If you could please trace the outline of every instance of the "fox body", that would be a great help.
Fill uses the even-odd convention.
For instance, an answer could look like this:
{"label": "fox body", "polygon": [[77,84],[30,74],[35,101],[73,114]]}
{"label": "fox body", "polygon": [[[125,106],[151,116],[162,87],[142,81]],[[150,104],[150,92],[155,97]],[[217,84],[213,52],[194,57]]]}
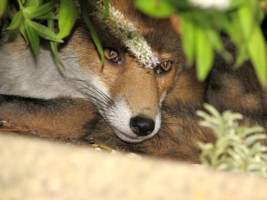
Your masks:
{"label": "fox body", "polygon": [[[224,89],[229,86],[226,81],[217,80],[216,84],[222,85],[218,88],[213,86],[215,80],[211,79],[212,86],[208,85],[208,82],[200,83],[196,80],[194,70],[184,70],[181,74],[168,94],[162,106],[162,123],[161,128],[155,136],[149,139],[139,143],[132,143],[126,142],[120,139],[115,135],[113,130],[100,114],[93,104],[86,99],[60,98],[45,100],[3,95],[0,99],[0,119],[10,119],[18,125],[22,127],[27,127],[31,131],[22,133],[55,140],[66,141],[81,144],[103,144],[120,151],[128,151],[158,157],[199,163],[200,150],[197,142],[213,142],[217,139],[209,129],[204,128],[199,125],[199,118],[194,114],[197,110],[202,109],[203,102],[211,102],[219,109],[224,109],[228,106],[233,106],[233,104],[229,104],[229,99],[233,97]],[[266,128],[266,120],[260,111],[257,116],[250,108],[231,107],[246,115],[242,123],[249,125],[253,125],[257,124]],[[215,96],[221,95],[225,92],[224,103],[220,101]],[[258,91],[255,93],[251,92],[252,97],[259,98]],[[262,142],[267,146],[267,139]],[[237,82],[242,83],[237,78]],[[262,107],[259,103],[258,108]],[[243,94],[244,97],[249,94]]]}
{"label": "fox body", "polygon": [[208,142],[214,142],[215,138],[211,132],[205,128],[199,126],[199,120],[195,114],[196,110],[201,109],[205,95],[205,84],[197,81],[193,70],[185,70],[179,76],[166,98],[162,106],[162,123],[161,128],[155,136],[142,142],[136,143],[132,143],[126,142],[117,137],[110,125],[106,122],[94,105],[86,99],[80,98],[66,98],[42,99],[29,98],[6,95],[0,96],[0,119],[9,119],[18,126],[27,128],[31,131],[19,133],[55,140],[64,141],[86,145],[94,143],[106,145],[116,150],[136,153],[170,159],[188,161],[196,163],[199,162],[199,156],[200,152],[197,141]]}
{"label": "fox body", "polygon": [[101,41],[106,59],[102,67],[101,61],[85,25],[81,22],[78,22],[72,34],[66,44],[60,47],[60,56],[64,64],[64,68],[60,68],[57,63],[46,44],[43,45],[38,56],[34,56],[30,48],[26,46],[25,41],[19,36],[5,35],[0,44],[0,93],[2,94],[41,99],[47,100],[62,97],[88,99],[95,105],[102,116],[110,125],[119,138],[127,142],[140,142],[154,136],[160,128],[161,124],[161,105],[174,80],[178,75],[183,65],[183,57],[181,53],[180,41],[172,27],[169,21],[152,19],[143,15],[134,9],[130,1],[125,1],[113,0],[109,2],[128,19],[132,22],[139,32],[145,39],[158,59],[159,63],[154,70],[145,69],[143,65],[119,40],[103,27],[96,22],[95,26]]}

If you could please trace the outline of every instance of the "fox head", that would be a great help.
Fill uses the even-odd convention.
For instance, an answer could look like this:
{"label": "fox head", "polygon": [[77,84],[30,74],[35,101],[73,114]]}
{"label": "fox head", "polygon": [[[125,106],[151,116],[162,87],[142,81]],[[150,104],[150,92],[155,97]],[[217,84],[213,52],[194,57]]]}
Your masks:
{"label": "fox head", "polygon": [[88,39],[88,33],[83,29],[78,28],[76,34],[73,38],[73,44],[72,48],[80,54],[80,64],[84,70],[88,73],[91,78],[90,83],[92,89],[87,89],[88,95],[96,106],[104,118],[111,126],[119,138],[127,142],[140,142],[154,136],[158,131],[161,125],[161,112],[160,110],[161,104],[178,73],[181,69],[183,64],[183,58],[179,38],[171,26],[169,20],[152,19],[142,14],[133,8],[130,1],[124,1],[114,0],[110,3],[129,20],[135,27],[151,48],[153,53],[157,57],[158,62],[154,69],[146,69],[144,65],[124,43],[107,29],[96,25],[98,32],[104,51],[105,61],[102,67],[99,57],[91,42]]}
{"label": "fox head", "polygon": [[[78,22],[67,42],[60,47],[60,55],[65,67],[59,68],[50,50],[44,45],[40,51],[40,55],[36,58],[20,36],[16,38],[0,44],[0,93],[44,99],[48,99],[62,97],[86,98],[93,102],[103,117],[110,125],[118,137],[127,142],[140,142],[152,137],[157,133],[161,125],[161,105],[168,91],[181,70],[184,62],[179,37],[173,29],[168,19],[154,19],[144,15],[135,9],[130,0],[110,0],[110,4],[117,12],[121,16],[131,23],[138,36],[141,36],[156,59],[153,69],[146,67],[141,58],[144,53],[137,51],[133,51],[127,41],[123,41],[113,32],[108,27],[96,20],[94,24],[104,51],[105,61],[102,65],[99,54],[91,38],[87,26],[81,21]],[[143,45],[136,42],[134,46],[138,46]],[[135,37],[134,33],[130,39]]]}

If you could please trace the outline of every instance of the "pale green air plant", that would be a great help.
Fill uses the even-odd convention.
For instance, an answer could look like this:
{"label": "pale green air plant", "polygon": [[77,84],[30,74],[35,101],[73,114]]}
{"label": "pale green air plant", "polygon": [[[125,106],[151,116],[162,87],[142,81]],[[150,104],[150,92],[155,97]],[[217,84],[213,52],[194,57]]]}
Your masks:
{"label": "pale green air plant", "polygon": [[213,106],[205,104],[204,106],[208,113],[202,111],[198,111],[197,115],[204,119],[199,124],[210,129],[213,131],[217,139],[217,140],[214,144],[208,143],[207,144],[201,143],[199,145],[202,152],[200,158],[203,165],[210,168],[222,170],[228,170],[236,172],[247,172],[267,177],[267,147],[261,144],[261,140],[266,139],[266,135],[262,132],[265,130],[261,127],[256,126],[252,127],[246,127],[239,125],[238,121],[243,118],[241,114],[229,111],[225,111],[221,115]]}
{"label": "pale green air plant", "polygon": [[153,69],[159,62],[158,58],[154,55],[151,48],[145,39],[140,33],[133,23],[126,18],[121,12],[109,4],[109,14],[107,15],[104,14],[105,8],[103,2],[100,0],[97,3],[97,11],[95,15],[98,19],[105,27],[109,29],[112,34],[123,43],[138,60],[148,69]]}

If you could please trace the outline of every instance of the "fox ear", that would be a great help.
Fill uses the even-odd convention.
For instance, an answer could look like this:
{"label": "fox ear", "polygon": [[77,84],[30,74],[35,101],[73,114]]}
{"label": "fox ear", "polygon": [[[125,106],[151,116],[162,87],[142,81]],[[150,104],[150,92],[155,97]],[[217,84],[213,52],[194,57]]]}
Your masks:
{"label": "fox ear", "polygon": [[174,16],[173,14],[170,18],[171,24],[174,29],[179,36],[181,33],[179,21],[179,17],[176,13]]}

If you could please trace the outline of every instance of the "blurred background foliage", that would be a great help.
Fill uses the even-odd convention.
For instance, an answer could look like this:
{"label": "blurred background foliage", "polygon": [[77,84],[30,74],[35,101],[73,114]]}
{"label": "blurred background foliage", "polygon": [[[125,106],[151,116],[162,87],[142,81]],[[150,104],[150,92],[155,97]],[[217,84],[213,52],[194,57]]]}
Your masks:
{"label": "blurred background foliage", "polygon": [[[212,67],[216,53],[221,54],[226,60],[235,62],[233,67],[237,67],[247,60],[251,61],[258,77],[260,81],[263,85],[267,85],[267,60],[266,41],[264,37],[263,30],[267,30],[261,25],[266,15],[267,0],[232,0],[227,7],[205,6],[206,1],[202,1],[204,6],[193,4],[194,0],[134,0],[135,6],[143,12],[154,17],[175,19],[173,24],[181,35],[183,49],[186,56],[188,66],[196,65],[198,80],[204,80]],[[79,16],[83,17],[89,29],[102,60],[104,60],[103,51],[92,22],[91,17],[91,13],[95,11],[93,6],[98,0],[26,0],[0,0],[0,4],[1,32],[8,31],[20,32],[24,37],[27,44],[31,45],[33,52],[38,56],[40,45],[40,38],[50,41],[51,49],[60,64],[63,65],[58,54],[57,44],[64,42],[64,40],[71,32],[76,20]],[[227,51],[221,38],[222,34],[228,36],[236,47],[236,58],[232,58],[232,53]],[[105,6],[107,16],[108,14],[108,0],[100,0]],[[219,0],[216,2],[222,2],[228,0]]]}
{"label": "blurred background foliage", "polygon": [[[197,75],[200,80],[204,80],[211,69],[214,59],[215,53],[221,54],[225,59],[229,61],[233,60],[232,54],[225,49],[221,37],[222,34],[227,35],[236,47],[236,57],[234,67],[239,67],[245,60],[251,60],[258,77],[262,84],[267,85],[267,59],[266,42],[261,27],[261,25],[265,16],[264,10],[267,1],[251,0],[235,0],[229,1],[229,5],[223,8],[213,6],[208,7],[204,3],[209,1],[202,0],[202,5],[194,6],[187,0],[167,0],[161,1],[151,0],[147,0],[145,5],[142,0],[135,0],[135,3],[138,8],[144,12],[157,17],[172,17],[178,15],[178,26],[181,34],[183,49],[189,65],[196,64],[197,70]],[[228,2],[224,0],[216,1],[219,2]],[[197,2],[193,0],[192,2]]]}

